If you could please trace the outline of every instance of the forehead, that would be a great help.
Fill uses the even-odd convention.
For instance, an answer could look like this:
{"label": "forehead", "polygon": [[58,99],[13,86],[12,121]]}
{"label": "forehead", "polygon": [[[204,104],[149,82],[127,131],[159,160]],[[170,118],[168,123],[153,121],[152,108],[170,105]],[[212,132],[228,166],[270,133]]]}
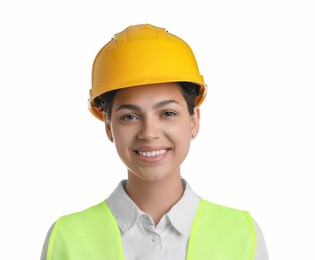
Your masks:
{"label": "forehead", "polygon": [[181,86],[179,84],[171,82],[172,83],[163,83],[144,85],[132,87],[127,88],[119,90],[119,91],[116,95],[114,103],[114,106],[116,102],[116,105],[123,103],[141,103],[145,104],[150,103],[152,104],[164,100],[175,100],[178,102],[185,102],[182,92]]}

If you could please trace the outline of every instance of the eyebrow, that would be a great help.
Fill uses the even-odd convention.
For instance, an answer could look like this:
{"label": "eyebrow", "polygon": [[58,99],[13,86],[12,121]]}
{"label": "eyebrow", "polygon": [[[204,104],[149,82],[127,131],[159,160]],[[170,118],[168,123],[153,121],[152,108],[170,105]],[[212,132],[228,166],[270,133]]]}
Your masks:
{"label": "eyebrow", "polygon": [[165,100],[160,102],[159,102],[152,107],[155,109],[159,108],[165,106],[166,106],[170,104],[176,104],[181,105],[175,100]]}
{"label": "eyebrow", "polygon": [[[141,112],[142,109],[139,106],[131,104],[124,104],[120,106],[115,110],[118,111],[123,109],[127,109],[132,110],[137,112]],[[156,109],[160,108],[164,106],[166,106],[170,104],[176,104],[181,105],[175,100],[163,100],[154,105],[153,108]]]}

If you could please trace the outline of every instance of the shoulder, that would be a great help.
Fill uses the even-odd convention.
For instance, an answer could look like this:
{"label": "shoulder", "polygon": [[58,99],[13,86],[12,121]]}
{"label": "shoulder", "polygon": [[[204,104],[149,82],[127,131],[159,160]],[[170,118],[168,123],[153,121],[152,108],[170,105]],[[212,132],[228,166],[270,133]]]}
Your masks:
{"label": "shoulder", "polygon": [[241,216],[250,217],[250,215],[248,211],[238,209],[222,205],[217,204],[203,199],[202,198],[200,199],[199,210],[201,210],[205,214],[207,213],[213,215],[219,214],[221,217],[225,216],[229,217],[236,216],[234,217]]}
{"label": "shoulder", "polygon": [[204,226],[210,226],[215,229],[220,230],[225,230],[225,232],[233,232],[242,228],[244,230],[250,234],[255,238],[255,225],[253,219],[248,211],[242,210],[213,203],[207,200],[201,199],[197,211],[195,219]]}
{"label": "shoulder", "polygon": [[203,199],[200,199],[200,201],[191,231],[190,242],[193,249],[199,249],[194,251],[203,252],[206,254],[201,259],[207,259],[214,254],[212,252],[220,252],[220,254],[231,256],[236,256],[237,259],[254,259],[247,256],[253,256],[255,252],[256,242],[255,228],[252,219],[247,211],[237,209],[213,203]]}
{"label": "shoulder", "polygon": [[81,230],[84,226],[89,227],[96,225],[101,221],[105,219],[105,220],[111,218],[111,215],[109,210],[105,201],[104,201],[100,203],[92,206],[83,210],[69,214],[61,216],[56,222],[55,225],[55,229],[61,229],[59,228],[68,229],[77,229],[79,226]]}
{"label": "shoulder", "polygon": [[[99,256],[111,254],[116,252],[115,250],[121,251],[119,246],[120,231],[112,215],[111,214],[105,201],[81,211],[62,216],[56,221],[49,237],[48,248],[46,251],[47,259],[66,259],[65,256],[72,256],[71,259],[90,259],[90,253],[92,252]],[[113,243],[109,243],[110,246],[114,244],[113,249],[109,248],[109,246],[100,245],[100,241],[107,241],[109,237],[112,239]]]}
{"label": "shoulder", "polygon": [[[110,212],[105,201],[102,202],[81,211],[80,211],[66,215],[60,217],[55,223],[50,236],[50,244],[53,244],[57,242],[62,245],[72,243],[78,243],[79,240],[84,244],[84,240],[88,239],[93,242],[96,238],[97,233],[99,237],[104,235],[118,232],[113,217]],[[105,231],[100,234],[100,230]]]}
{"label": "shoulder", "polygon": [[80,211],[75,212],[61,216],[60,218],[63,219],[74,219],[78,218],[78,219],[82,218],[91,217],[91,216],[100,214],[105,211],[106,211],[107,206],[105,201],[102,202],[84,209]]}

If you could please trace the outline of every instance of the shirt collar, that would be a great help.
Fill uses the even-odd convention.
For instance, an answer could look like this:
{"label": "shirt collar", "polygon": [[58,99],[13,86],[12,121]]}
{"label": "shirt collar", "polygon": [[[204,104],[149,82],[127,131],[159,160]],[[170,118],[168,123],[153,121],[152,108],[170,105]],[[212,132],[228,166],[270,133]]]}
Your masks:
{"label": "shirt collar", "polygon": [[189,184],[183,179],[182,179],[185,189],[183,195],[179,201],[174,205],[166,215],[176,230],[185,235],[189,235],[196,211],[200,201],[200,197],[194,192]]}
{"label": "shirt collar", "polygon": [[[125,191],[124,187],[128,181],[123,179],[112,193],[106,200],[107,204],[115,218],[123,234],[129,231],[132,227],[139,219],[143,215],[148,215],[138,208],[136,204],[132,201]],[[182,234],[189,235],[196,211],[199,204],[200,198],[193,191],[188,183],[183,179],[182,179],[185,189],[183,195],[179,201],[174,205],[166,215],[167,218],[175,229]]]}
{"label": "shirt collar", "polygon": [[146,214],[137,207],[137,206],[130,198],[125,191],[124,187],[128,181],[124,180],[123,179],[112,193],[106,200],[107,204],[115,218],[122,232],[125,233],[130,230],[133,225],[137,222],[141,215]]}

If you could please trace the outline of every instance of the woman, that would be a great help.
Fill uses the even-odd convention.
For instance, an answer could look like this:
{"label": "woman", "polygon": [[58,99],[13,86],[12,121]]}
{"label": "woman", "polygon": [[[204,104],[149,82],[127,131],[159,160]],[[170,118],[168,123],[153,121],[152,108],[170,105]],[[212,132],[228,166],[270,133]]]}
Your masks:
{"label": "woman", "polygon": [[115,145],[117,153],[127,168],[128,178],[122,181],[106,200],[88,209],[61,217],[54,223],[47,236],[42,254],[42,259],[70,259],[173,259],[247,259],[264,260],[268,259],[265,243],[259,227],[248,212],[230,208],[209,202],[199,197],[181,176],[180,168],[188,153],[191,140],[195,138],[199,131],[200,111],[199,107],[205,98],[207,87],[199,70],[193,53],[188,44],[178,37],[169,33],[165,30],[148,24],[142,24],[129,27],[118,34],[100,50],[94,61],[89,103],[90,111],[99,119],[104,121],[107,137]]}

